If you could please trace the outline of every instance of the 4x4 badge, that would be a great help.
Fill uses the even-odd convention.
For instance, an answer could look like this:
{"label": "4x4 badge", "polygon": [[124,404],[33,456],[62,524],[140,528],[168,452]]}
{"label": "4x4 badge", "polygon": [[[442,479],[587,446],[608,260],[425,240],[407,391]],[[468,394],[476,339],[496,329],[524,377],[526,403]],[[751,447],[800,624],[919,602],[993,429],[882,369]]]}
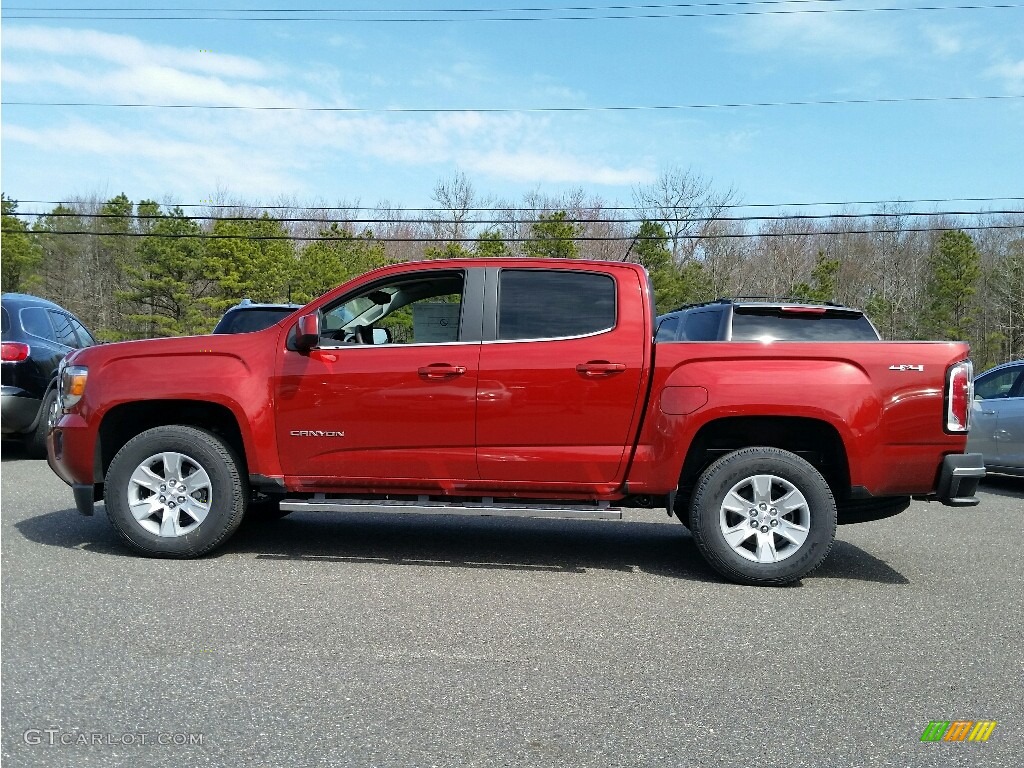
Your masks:
{"label": "4x4 badge", "polygon": [[889,370],[898,371],[911,371],[924,372],[924,366],[915,364],[902,364],[898,365],[894,364],[889,367]]}

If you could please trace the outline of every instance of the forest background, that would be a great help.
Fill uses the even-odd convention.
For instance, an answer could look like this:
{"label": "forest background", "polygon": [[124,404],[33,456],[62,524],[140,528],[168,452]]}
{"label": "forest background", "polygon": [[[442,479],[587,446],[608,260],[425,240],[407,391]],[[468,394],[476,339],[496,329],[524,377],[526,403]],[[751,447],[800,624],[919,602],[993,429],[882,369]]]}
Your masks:
{"label": "forest background", "polygon": [[241,300],[303,303],[374,267],[399,261],[477,256],[598,259],[642,263],[652,276],[658,312],[730,295],[835,302],[864,309],[885,339],[960,339],[970,342],[977,369],[1024,356],[1024,214],[1018,210],[979,210],[959,201],[956,210],[941,210],[935,201],[879,201],[865,213],[862,204],[822,214],[799,208],[765,210],[743,205],[737,189],[717,189],[713,181],[690,170],[677,168],[664,171],[653,184],[635,188],[631,205],[610,204],[580,189],[554,198],[535,191],[514,202],[485,196],[461,172],[436,182],[431,208],[412,209],[385,202],[367,207],[357,201],[328,206],[280,199],[266,205],[235,200],[223,189],[203,203],[190,205],[94,195],[34,206],[3,196],[2,290],[38,294],[72,310],[102,340],[119,340],[209,332],[225,309]]}

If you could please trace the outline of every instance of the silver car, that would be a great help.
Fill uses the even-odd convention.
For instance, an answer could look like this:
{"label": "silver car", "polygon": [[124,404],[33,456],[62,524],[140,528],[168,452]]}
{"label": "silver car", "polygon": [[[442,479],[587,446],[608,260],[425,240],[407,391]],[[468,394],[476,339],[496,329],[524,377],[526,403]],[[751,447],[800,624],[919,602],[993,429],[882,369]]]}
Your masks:
{"label": "silver car", "polygon": [[975,398],[967,450],[983,454],[986,469],[991,472],[1024,476],[1024,360],[1002,364],[978,376],[975,381]]}

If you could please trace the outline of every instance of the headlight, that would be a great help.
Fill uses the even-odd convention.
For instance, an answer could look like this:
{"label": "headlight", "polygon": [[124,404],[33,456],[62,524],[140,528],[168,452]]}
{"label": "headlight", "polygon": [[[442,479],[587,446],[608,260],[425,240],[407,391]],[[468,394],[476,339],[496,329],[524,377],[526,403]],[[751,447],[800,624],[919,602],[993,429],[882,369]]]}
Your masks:
{"label": "headlight", "polygon": [[62,366],[62,370],[59,383],[59,392],[60,402],[63,409],[69,409],[79,402],[84,393],[88,375],[88,369],[84,366],[68,365],[70,366]]}

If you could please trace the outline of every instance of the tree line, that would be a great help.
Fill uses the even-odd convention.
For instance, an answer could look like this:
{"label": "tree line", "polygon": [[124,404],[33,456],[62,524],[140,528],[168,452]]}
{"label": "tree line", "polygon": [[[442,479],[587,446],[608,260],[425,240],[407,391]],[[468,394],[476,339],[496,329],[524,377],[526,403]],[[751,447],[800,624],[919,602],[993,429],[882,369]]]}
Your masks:
{"label": "tree line", "polygon": [[960,215],[914,211],[907,204],[887,203],[866,214],[735,216],[739,196],[690,171],[673,168],[649,186],[635,189],[632,208],[613,207],[580,191],[555,198],[533,193],[516,202],[481,197],[462,173],[436,183],[433,198],[436,206],[419,212],[384,203],[368,209],[355,203],[330,209],[287,202],[265,207],[220,199],[199,215],[149,199],[134,203],[122,194],[105,200],[97,197],[59,204],[29,220],[11,198],[3,197],[2,290],[37,293],[70,309],[105,341],[208,332],[225,309],[245,297],[255,301],[304,303],[368,269],[399,261],[480,256],[625,260],[643,264],[650,272],[658,311],[725,296],[754,296],[835,302],[864,309],[886,339],[944,339],[969,341],[978,368],[1024,355],[1024,215],[1014,212]]}

